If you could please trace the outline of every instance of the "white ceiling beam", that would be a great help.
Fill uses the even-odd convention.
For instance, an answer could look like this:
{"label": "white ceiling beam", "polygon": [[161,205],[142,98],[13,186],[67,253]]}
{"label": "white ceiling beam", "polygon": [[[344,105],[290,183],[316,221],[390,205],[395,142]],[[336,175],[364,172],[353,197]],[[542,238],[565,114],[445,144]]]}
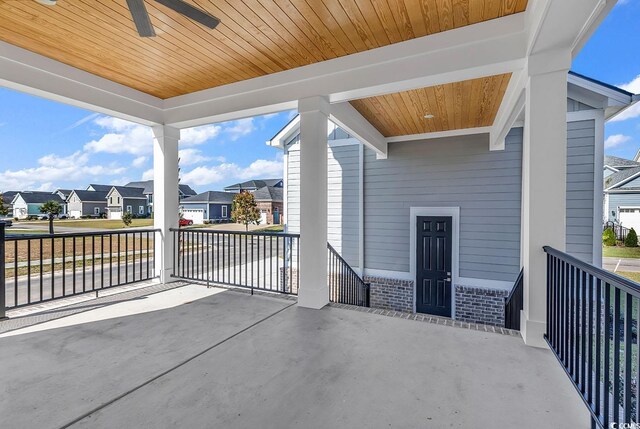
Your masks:
{"label": "white ceiling beam", "polygon": [[533,54],[550,51],[569,50],[574,58],[599,24],[615,5],[617,0],[564,0],[560,1],[546,0],[530,0],[528,5],[527,30],[529,34],[528,53]]}
{"label": "white ceiling beam", "polygon": [[515,71],[524,67],[526,53],[525,14],[518,14],[480,23],[314,64],[164,100],[165,118],[167,124],[181,128],[232,119],[261,108],[272,111],[293,105],[296,100],[318,95],[328,96],[331,103],[338,103],[355,99]]}
{"label": "white ceiling beam", "polygon": [[491,126],[489,151],[500,150],[504,150],[506,136],[520,116],[524,108],[525,102],[525,96],[526,74],[524,71],[514,72],[509,83],[492,127]]}
{"label": "white ceiling beam", "polygon": [[356,138],[365,145],[376,152],[378,159],[387,159],[387,142],[382,134],[371,124],[348,102],[335,103],[331,105],[329,119],[341,128]]}
{"label": "white ceiling beam", "polygon": [[0,85],[8,88],[112,116],[151,126],[163,123],[164,115],[162,108],[162,100],[152,96],[37,54],[4,42],[0,42]]}
{"label": "white ceiling beam", "polygon": [[412,141],[427,140],[444,138],[460,136],[471,135],[490,134],[492,127],[477,127],[471,128],[453,130],[434,132],[389,137],[385,139],[389,143]]}

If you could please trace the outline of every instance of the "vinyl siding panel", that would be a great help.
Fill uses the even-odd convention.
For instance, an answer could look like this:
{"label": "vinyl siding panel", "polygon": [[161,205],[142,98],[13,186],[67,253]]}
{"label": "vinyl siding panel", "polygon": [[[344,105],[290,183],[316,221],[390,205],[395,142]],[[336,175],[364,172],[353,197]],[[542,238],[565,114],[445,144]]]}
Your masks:
{"label": "vinyl siding panel", "polygon": [[594,205],[594,178],[595,120],[571,122],[567,124],[567,198],[567,223],[566,246],[567,252],[580,259],[590,263],[593,259],[593,227]]}
{"label": "vinyl siding panel", "polygon": [[[328,187],[328,241],[352,267],[358,266],[359,232],[359,144],[340,146],[328,147],[328,167],[327,171]],[[287,186],[287,231],[291,233],[300,233],[300,157],[299,144],[289,148],[287,170],[288,179]],[[332,134],[338,133],[334,130]],[[343,134],[338,134],[339,138]]]}
{"label": "vinyl siding panel", "polygon": [[[607,212],[608,214],[608,219],[611,221],[617,221],[619,214],[618,207],[640,207],[640,192],[635,193],[618,193],[620,194],[610,193],[609,196],[609,204]],[[614,216],[612,215],[612,211],[615,211],[616,215]]]}
{"label": "vinyl siding panel", "polygon": [[373,152],[365,150],[365,268],[409,272],[410,234],[409,213],[410,207],[460,207],[460,276],[493,280],[514,281],[520,269],[520,241],[522,129],[513,129],[507,138],[505,151],[489,152],[487,136],[468,136],[444,139],[390,144],[388,160],[377,160]]}

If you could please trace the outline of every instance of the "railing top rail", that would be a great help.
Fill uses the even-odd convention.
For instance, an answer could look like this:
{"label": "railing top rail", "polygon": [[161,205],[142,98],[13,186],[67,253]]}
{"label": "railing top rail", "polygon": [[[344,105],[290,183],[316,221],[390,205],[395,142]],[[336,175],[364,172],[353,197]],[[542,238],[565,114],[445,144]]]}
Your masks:
{"label": "railing top rail", "polygon": [[5,240],[8,241],[30,240],[39,239],[60,238],[100,236],[122,234],[126,233],[130,234],[135,233],[151,233],[160,232],[160,229],[107,229],[99,231],[87,232],[57,233],[52,235],[47,233],[43,234],[6,234]]}
{"label": "railing top rail", "polygon": [[207,228],[185,229],[175,228],[171,228],[170,231],[175,232],[180,232],[213,233],[233,235],[245,235],[266,236],[289,237],[295,238],[299,238],[300,234],[277,232],[271,232],[249,231],[231,231],[211,229]]}
{"label": "railing top rail", "polygon": [[578,259],[575,257],[563,252],[548,246],[544,246],[543,248],[546,253],[564,260],[570,263],[583,271],[592,275],[615,287],[616,287],[632,295],[640,298],[640,284],[634,282],[613,273],[597,267]]}
{"label": "railing top rail", "polygon": [[349,272],[355,275],[359,281],[366,285],[367,284],[344,259],[331,245],[330,243],[327,243],[327,247],[331,254],[339,260],[341,264],[343,264]]}
{"label": "railing top rail", "polygon": [[522,268],[508,296],[507,297],[506,302],[510,302],[512,299],[517,290],[520,283],[522,282],[524,273],[524,269]]}

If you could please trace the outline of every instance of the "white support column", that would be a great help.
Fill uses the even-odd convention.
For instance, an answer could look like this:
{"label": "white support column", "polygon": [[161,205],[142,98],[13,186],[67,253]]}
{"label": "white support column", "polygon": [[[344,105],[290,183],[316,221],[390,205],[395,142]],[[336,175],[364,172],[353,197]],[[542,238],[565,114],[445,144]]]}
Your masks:
{"label": "white support column", "polygon": [[328,99],[323,97],[312,97],[299,101],[298,110],[300,114],[300,265],[298,306],[318,309],[329,303],[327,242],[327,143],[329,106]]}
{"label": "white support column", "polygon": [[556,52],[551,55],[531,57],[529,64],[526,91],[525,119],[523,149],[523,174],[522,252],[524,272],[524,307],[521,317],[521,332],[526,344],[539,347],[545,347],[544,335],[546,328],[546,257],[542,247],[548,245],[564,252],[566,244],[566,187],[567,131],[566,117],[567,75],[571,60],[570,53],[560,55]]}
{"label": "white support column", "polygon": [[153,206],[154,228],[160,229],[159,237],[156,237],[155,246],[155,273],[163,284],[173,281],[171,275],[173,267],[174,255],[173,233],[169,229],[178,227],[178,145],[180,137],[180,130],[169,126],[158,126],[153,128],[154,138],[154,197]]}

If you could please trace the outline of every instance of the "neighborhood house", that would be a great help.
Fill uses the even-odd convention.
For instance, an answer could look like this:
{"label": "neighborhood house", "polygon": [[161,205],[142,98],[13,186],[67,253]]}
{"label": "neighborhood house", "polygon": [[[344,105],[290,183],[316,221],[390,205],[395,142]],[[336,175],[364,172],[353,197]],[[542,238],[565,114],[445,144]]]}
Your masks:
{"label": "neighborhood house", "polygon": [[107,195],[107,215],[109,220],[122,219],[122,213],[127,212],[137,216],[145,216],[147,212],[147,196],[143,195],[144,188],[137,188],[122,186],[113,186]]}
{"label": "neighborhood house", "polygon": [[40,208],[43,204],[49,201],[55,201],[59,203],[62,209],[60,215],[66,214],[66,201],[57,193],[34,191],[23,191],[16,194],[11,203],[13,208],[13,218],[25,219],[31,216],[42,216]]}

